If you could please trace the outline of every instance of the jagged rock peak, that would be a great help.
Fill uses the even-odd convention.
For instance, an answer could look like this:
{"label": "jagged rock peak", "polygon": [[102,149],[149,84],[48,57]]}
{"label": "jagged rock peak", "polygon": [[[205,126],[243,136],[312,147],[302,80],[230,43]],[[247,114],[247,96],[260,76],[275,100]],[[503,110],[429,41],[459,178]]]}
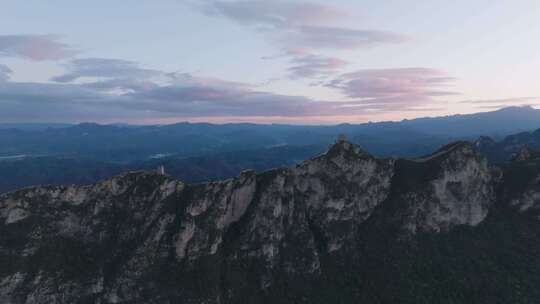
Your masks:
{"label": "jagged rock peak", "polygon": [[458,141],[444,146],[435,152],[426,156],[414,160],[418,162],[433,161],[438,161],[446,159],[449,157],[458,156],[465,156],[470,157],[483,158],[483,156],[478,152],[473,144],[469,142],[465,141]]}
{"label": "jagged rock peak", "polygon": [[330,145],[326,153],[323,154],[323,156],[335,157],[340,155],[344,156],[355,157],[367,157],[374,158],[372,155],[365,151],[357,145],[354,144],[344,139],[338,139],[334,144]]}
{"label": "jagged rock peak", "polygon": [[464,225],[475,226],[484,220],[495,199],[495,191],[494,186],[497,180],[497,175],[489,166],[485,157],[475,149],[470,142],[457,142],[445,146],[432,154],[402,165],[399,169],[400,181],[393,181],[398,185],[408,185],[402,189],[396,200],[408,206],[405,218],[405,226],[410,232],[423,231],[446,231],[457,225]]}
{"label": "jagged rock peak", "polygon": [[492,147],[496,145],[496,141],[492,138],[487,136],[481,136],[474,142],[474,146],[478,149],[482,150],[483,149]]}
{"label": "jagged rock peak", "polygon": [[540,151],[533,149],[529,148],[531,147],[523,146],[525,147],[521,147],[519,151],[513,154],[511,158],[511,161],[517,162],[528,161],[534,160],[540,158]]}

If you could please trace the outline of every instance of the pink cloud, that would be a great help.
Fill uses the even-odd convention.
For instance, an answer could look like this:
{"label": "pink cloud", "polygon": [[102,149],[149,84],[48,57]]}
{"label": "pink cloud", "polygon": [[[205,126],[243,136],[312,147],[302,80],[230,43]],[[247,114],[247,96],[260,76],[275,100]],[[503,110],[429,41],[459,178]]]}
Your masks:
{"label": "pink cloud", "polygon": [[294,56],[290,61],[291,65],[288,69],[291,78],[315,78],[328,75],[337,71],[343,68],[349,64],[348,62],[338,58],[316,55],[301,52],[299,56]]}
{"label": "pink cloud", "polygon": [[[0,100],[9,101],[0,104],[0,120],[18,119],[23,120],[47,119],[52,116],[60,119],[93,120],[116,119],[162,119],[183,117],[187,119],[205,118],[226,119],[282,121],[300,121],[308,119],[327,121],[338,118],[350,117],[350,119],[399,111],[418,112],[427,109],[435,94],[447,94],[439,88],[450,82],[451,78],[439,71],[427,69],[364,70],[342,75],[331,82],[332,86],[347,93],[357,99],[336,101],[314,99],[303,96],[285,95],[261,91],[258,86],[212,78],[197,77],[187,73],[171,73],[141,68],[137,62],[99,58],[76,59],[68,64],[68,73],[54,79],[61,83],[25,83],[8,81],[10,70],[3,68],[7,81],[0,82]],[[304,73],[319,73],[338,68],[344,64],[341,60],[310,55],[294,57]],[[80,82],[74,80],[88,77],[101,79],[96,82]]]}
{"label": "pink cloud", "polygon": [[380,69],[362,70],[345,74],[329,82],[326,86],[341,90],[345,95],[351,98],[373,99],[384,100],[394,102],[405,99],[408,97],[421,98],[429,98],[435,96],[443,96],[456,94],[455,93],[440,89],[450,85],[454,78],[449,77],[443,72],[435,69],[423,68],[401,68],[399,69]]}
{"label": "pink cloud", "polygon": [[408,36],[385,31],[376,30],[356,29],[333,26],[319,25],[304,25],[289,28],[281,32],[275,37],[275,41],[284,47],[289,48],[320,49],[353,49],[368,48],[381,45],[392,44],[400,44],[411,40]]}
{"label": "pink cloud", "polygon": [[59,41],[59,37],[55,35],[0,35],[0,56],[11,57],[18,57],[35,61],[54,60],[58,60],[71,57],[78,53],[78,52],[66,44]]}

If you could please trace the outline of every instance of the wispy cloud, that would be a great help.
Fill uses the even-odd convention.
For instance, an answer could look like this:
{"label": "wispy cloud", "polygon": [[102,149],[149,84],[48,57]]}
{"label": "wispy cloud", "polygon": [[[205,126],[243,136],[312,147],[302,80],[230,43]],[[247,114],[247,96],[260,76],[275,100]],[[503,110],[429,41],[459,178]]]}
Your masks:
{"label": "wispy cloud", "polygon": [[[319,117],[337,115],[346,116],[362,114],[373,109],[373,105],[368,105],[355,101],[331,101],[317,100],[302,96],[292,96],[261,91],[257,86],[211,78],[197,77],[187,73],[173,73],[141,68],[137,63],[118,60],[93,58],[75,60],[68,64],[69,72],[56,78],[56,83],[13,82],[8,80],[0,82],[0,121],[72,121],[91,120],[96,121],[180,118],[191,119],[199,117],[270,117],[295,117],[301,119],[305,117]],[[9,74],[10,70],[5,69],[5,75]]]}
{"label": "wispy cloud", "polygon": [[299,26],[285,29],[273,38],[277,43],[283,47],[288,48],[293,48],[326,49],[351,49],[368,48],[388,44],[396,44],[405,42],[411,40],[407,37],[395,33],[377,30],[364,30],[347,28],[332,26]]}
{"label": "wispy cloud", "polygon": [[494,110],[509,107],[523,107],[540,106],[540,97],[527,96],[525,97],[506,98],[492,99],[466,100],[460,101],[459,103],[471,105],[478,109],[483,109]]}
{"label": "wispy cloud", "polygon": [[398,99],[407,96],[430,97],[437,96],[452,95],[456,93],[441,89],[450,85],[454,78],[448,76],[443,72],[435,69],[425,68],[401,68],[397,69],[373,69],[361,70],[351,73],[344,74],[327,83],[326,86],[339,89],[347,96],[351,98],[374,99]]}
{"label": "wispy cloud", "polygon": [[280,28],[308,24],[317,24],[323,22],[334,20],[347,15],[347,13],[332,6],[296,1],[289,1],[275,0],[271,1],[253,0],[226,1],[216,0],[200,1],[198,8],[209,15],[220,16],[228,18],[241,24],[266,28]]}
{"label": "wispy cloud", "polygon": [[60,83],[68,83],[79,82],[83,86],[108,93],[119,94],[139,91],[152,88],[158,85],[154,81],[170,78],[164,72],[140,67],[138,63],[119,59],[99,58],[83,58],[72,60],[65,65],[67,71],[65,74],[54,77],[50,80]]}
{"label": "wispy cloud", "polygon": [[60,41],[60,37],[56,35],[0,35],[0,57],[17,57],[36,61],[53,60],[57,60],[69,58],[77,54],[79,52],[66,44]]}
{"label": "wispy cloud", "polygon": [[[334,6],[299,1],[265,0],[241,0],[233,1],[211,0],[196,1],[194,6],[207,15],[226,18],[254,29],[267,37],[285,56],[276,56],[266,57],[266,59],[274,59],[282,57],[288,57],[290,66],[288,70],[290,78],[316,78],[326,76],[338,71],[348,63],[334,56],[320,55],[321,50],[352,50],[372,47],[389,44],[398,44],[410,40],[407,36],[395,33],[373,29],[358,29],[339,26],[340,20],[350,14]],[[302,50],[303,54],[298,54],[296,50]]]}
{"label": "wispy cloud", "polygon": [[163,75],[164,73],[159,71],[141,68],[138,63],[119,59],[99,58],[84,58],[72,60],[67,65],[66,63],[67,73],[53,78],[53,81],[66,83],[71,82],[84,77],[105,78],[140,79],[146,79]]}
{"label": "wispy cloud", "polygon": [[0,82],[0,121],[6,122],[37,121],[78,121],[93,120],[98,121],[104,118],[111,117],[115,117],[122,113],[121,109],[118,105],[118,100],[112,100],[105,95],[90,89],[77,85],[73,85],[26,82]]}
{"label": "wispy cloud", "polygon": [[288,68],[289,76],[294,79],[299,78],[318,78],[330,75],[342,69],[348,65],[348,62],[338,58],[312,54],[301,52],[290,52],[287,54],[291,57],[289,61],[290,67]]}
{"label": "wispy cloud", "polygon": [[[148,121],[203,120],[226,121],[232,120],[269,122],[276,121],[287,122],[302,121],[308,118],[323,122],[342,120],[354,121],[360,117],[368,117],[375,114],[430,112],[442,109],[435,97],[455,94],[444,89],[452,83],[453,78],[438,70],[419,68],[379,70],[363,70],[345,74],[326,84],[342,91],[350,99],[340,101],[318,100],[302,96],[292,96],[261,91],[258,86],[212,78],[198,77],[188,73],[175,73],[141,68],[138,63],[111,59],[95,59],[69,63],[73,68],[56,83],[13,82],[9,80],[10,69],[0,64],[0,74],[3,79],[0,83],[0,121]],[[104,65],[105,61],[112,65]],[[101,79],[96,81],[93,77]]]}
{"label": "wispy cloud", "polygon": [[459,94],[451,90],[448,90],[455,78],[447,76],[444,72],[434,69],[426,68],[400,68],[398,69],[373,69],[361,70],[351,73],[344,74],[324,84],[325,86],[336,89],[342,92],[346,97],[357,100],[360,104],[369,105],[376,107],[380,110],[396,110],[403,111],[408,109],[437,103],[435,97],[453,95]]}
{"label": "wispy cloud", "polygon": [[300,96],[291,96],[259,91],[256,86],[210,78],[196,77],[187,73],[173,73],[141,68],[137,63],[111,59],[92,58],[75,60],[67,65],[69,70],[66,74],[55,77],[56,83],[11,82],[7,77],[11,71],[2,65],[2,76],[5,81],[0,82],[0,121],[44,121],[52,119],[62,121],[96,120],[94,121],[176,117],[195,118],[193,117],[264,116],[302,117],[306,115],[326,115],[340,112],[341,104],[315,100]]}
{"label": "wispy cloud", "polygon": [[241,1],[217,1],[203,1],[199,8],[208,15],[225,17],[247,26],[251,26],[266,34],[281,47],[287,49],[299,48],[322,49],[352,49],[375,46],[375,45],[401,43],[410,39],[406,36],[390,32],[370,29],[357,29],[337,26],[336,22],[349,14],[333,6],[296,1],[265,1],[261,0]]}
{"label": "wispy cloud", "polygon": [[[258,86],[213,78],[197,77],[188,73],[169,72],[145,68],[136,62],[106,58],[78,58],[65,63],[66,73],[53,78],[54,83],[25,83],[9,81],[10,69],[0,65],[0,119],[35,120],[46,120],[52,118],[77,120],[134,119],[178,117],[194,118],[199,117],[312,117],[361,115],[366,113],[414,110],[420,110],[432,101],[434,96],[452,94],[442,89],[453,80],[438,70],[418,68],[377,70],[363,70],[344,74],[329,81],[321,80],[325,85],[342,91],[350,100],[344,101],[333,101],[317,100],[302,96],[292,96],[261,91]],[[295,49],[284,54],[291,60],[290,77],[313,78],[325,76],[343,67],[348,63],[336,58],[314,55],[304,49]]]}
{"label": "wispy cloud", "polygon": [[536,102],[540,102],[540,97],[537,97],[527,96],[525,97],[508,98],[492,99],[468,100],[464,100],[459,102],[462,103],[467,104],[482,105],[491,104],[508,105],[519,104],[536,101]]}

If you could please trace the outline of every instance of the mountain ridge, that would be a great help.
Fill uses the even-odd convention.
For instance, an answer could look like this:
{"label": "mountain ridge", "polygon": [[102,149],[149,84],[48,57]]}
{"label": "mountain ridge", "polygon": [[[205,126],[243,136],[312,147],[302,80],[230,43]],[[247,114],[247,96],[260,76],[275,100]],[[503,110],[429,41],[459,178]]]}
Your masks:
{"label": "mountain ridge", "polygon": [[[540,190],[533,179],[540,174],[539,166],[523,184],[524,191],[512,192],[512,181],[505,180],[498,169],[488,166],[486,159],[469,143],[460,143],[441,149],[436,157],[421,161],[374,157],[355,145],[345,141],[338,141],[324,153],[293,167],[275,169],[261,173],[246,171],[234,178],[203,184],[185,184],[173,178],[152,172],[129,173],[92,185],[76,187],[57,186],[29,188],[0,196],[0,261],[0,294],[13,303],[120,303],[135,302],[158,303],[169,302],[192,303],[296,303],[301,302],[324,303],[332,299],[345,303],[415,302],[419,299],[437,299],[438,303],[447,303],[469,294],[473,303],[490,303],[494,296],[514,302],[521,297],[534,298],[534,288],[525,286],[519,294],[497,283],[492,295],[475,295],[466,290],[452,289],[460,281],[451,281],[449,289],[442,288],[443,297],[416,288],[439,283],[432,274],[421,271],[425,278],[415,277],[412,287],[418,294],[402,293],[407,284],[399,276],[391,279],[387,276],[398,264],[419,263],[418,269],[403,266],[400,272],[411,275],[429,265],[414,258],[432,247],[450,267],[455,267],[444,251],[443,239],[452,238],[457,250],[469,239],[500,229],[497,225],[519,218],[524,228],[540,227],[540,220],[527,215],[540,207],[536,199]],[[480,272],[472,272],[460,268],[458,278],[466,275],[486,284],[482,271],[491,271],[490,257],[487,262],[468,265]],[[540,280],[533,272],[521,270],[515,278],[530,287]],[[496,252],[506,256],[505,250],[518,250],[522,244],[513,242],[514,234],[507,232],[509,245]],[[522,265],[528,258],[520,254],[508,257],[515,265]],[[530,270],[540,270],[529,264]]]}

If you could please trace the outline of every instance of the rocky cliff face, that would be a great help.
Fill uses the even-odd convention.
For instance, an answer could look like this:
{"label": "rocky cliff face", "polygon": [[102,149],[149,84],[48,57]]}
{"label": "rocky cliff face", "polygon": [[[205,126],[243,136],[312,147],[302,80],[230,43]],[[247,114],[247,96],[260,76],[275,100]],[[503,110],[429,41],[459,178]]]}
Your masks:
{"label": "rocky cliff face", "polygon": [[[324,154],[291,168],[277,169],[259,174],[249,170],[233,179],[208,184],[186,185],[169,177],[152,173],[129,173],[94,185],[81,187],[40,187],[21,190],[0,197],[0,299],[6,303],[314,303],[325,300],[326,292],[346,303],[362,299],[369,303],[380,303],[359,291],[368,282],[355,277],[359,266],[371,259],[380,260],[369,249],[379,230],[387,242],[399,244],[418,235],[448,233],[459,227],[474,227],[484,222],[498,201],[502,183],[500,170],[488,167],[486,160],[468,143],[459,143],[447,146],[425,158],[414,160],[377,159],[346,141],[339,141]],[[538,205],[539,189],[535,178],[522,196],[512,196],[507,205],[523,211]],[[351,279],[342,285],[336,277]],[[376,272],[372,284],[377,283]]]}
{"label": "rocky cliff face", "polygon": [[484,220],[491,206],[495,201],[495,189],[498,176],[496,171],[489,168],[486,159],[482,156],[468,143],[461,142],[445,146],[433,154],[423,158],[411,161],[406,165],[402,164],[399,168],[402,181],[396,181],[397,186],[409,185],[408,181],[417,181],[414,185],[403,188],[397,196],[398,203],[405,205],[406,209],[403,213],[406,228],[414,233],[419,229],[432,232],[447,231],[457,225],[464,225],[475,226]]}

